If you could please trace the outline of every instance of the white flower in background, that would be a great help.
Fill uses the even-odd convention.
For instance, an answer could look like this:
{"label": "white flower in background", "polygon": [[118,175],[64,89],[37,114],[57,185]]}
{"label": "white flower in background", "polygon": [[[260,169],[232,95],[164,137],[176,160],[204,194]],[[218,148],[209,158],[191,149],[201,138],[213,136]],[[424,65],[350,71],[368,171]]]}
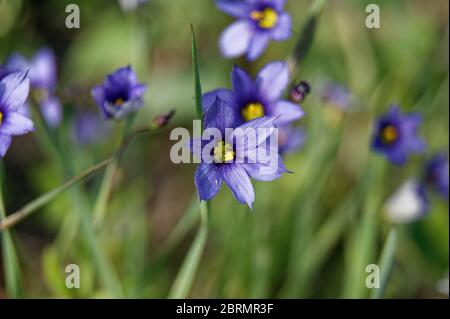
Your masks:
{"label": "white flower in background", "polygon": [[447,277],[442,279],[438,282],[436,287],[437,291],[448,296],[449,294],[449,278],[447,273]]}
{"label": "white flower in background", "polygon": [[421,185],[416,180],[410,179],[400,186],[400,187],[386,202],[384,206],[384,211],[387,219],[394,223],[407,223],[412,222],[422,217],[426,214],[428,207],[426,198]]}
{"label": "white flower in background", "polygon": [[122,10],[127,12],[131,11],[135,11],[140,5],[146,4],[149,0],[118,0],[120,6]]}

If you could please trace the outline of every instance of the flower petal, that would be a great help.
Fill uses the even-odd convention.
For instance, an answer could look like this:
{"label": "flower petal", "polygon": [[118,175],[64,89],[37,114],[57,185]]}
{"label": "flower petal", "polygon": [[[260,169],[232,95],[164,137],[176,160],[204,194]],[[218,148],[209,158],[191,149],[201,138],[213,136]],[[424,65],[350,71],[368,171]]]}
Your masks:
{"label": "flower petal", "polygon": [[28,96],[30,83],[26,73],[22,72],[15,72],[10,74],[3,78],[0,82],[0,105],[7,110],[11,111],[15,111],[21,108],[25,102]]}
{"label": "flower petal", "polygon": [[103,86],[101,85],[96,85],[91,91],[91,95],[97,105],[97,106],[102,107],[105,102],[105,98]]}
{"label": "flower petal", "polygon": [[222,172],[222,176],[224,180],[231,190],[234,196],[237,200],[243,204],[247,204],[251,208],[255,197],[254,190],[247,172],[242,165],[238,164],[225,164],[220,167]]}
{"label": "flower petal", "polygon": [[236,22],[232,24],[224,30],[220,37],[219,42],[219,47],[222,55],[226,58],[232,58],[240,56],[247,52],[253,35],[252,26],[246,21],[242,20]]}
{"label": "flower petal", "polygon": [[11,140],[12,140],[11,136],[7,134],[4,134],[0,133],[0,158],[3,158],[5,155],[11,144]]}
{"label": "flower petal", "polygon": [[63,116],[63,111],[62,107],[61,102],[59,98],[51,96],[41,102],[40,107],[41,112],[48,126],[53,128],[59,126],[61,123]]}
{"label": "flower petal", "polygon": [[34,126],[32,121],[28,118],[24,116],[17,112],[12,112],[7,115],[7,117],[1,125],[0,130],[2,134],[13,135],[21,135],[25,134],[34,130]]}
{"label": "flower petal", "polygon": [[209,107],[204,117],[205,129],[212,128],[216,128],[220,130],[224,137],[226,127],[227,128],[235,128],[237,123],[237,115],[235,111],[223,100],[216,98],[215,102]]}
{"label": "flower petal", "polygon": [[283,92],[286,88],[288,84],[289,78],[288,68],[287,63],[283,62],[273,62],[266,65],[259,73],[257,77],[259,92],[269,100],[271,101],[275,101],[280,98]]}
{"label": "flower petal", "polygon": [[282,100],[277,102],[273,108],[271,116],[276,118],[275,123],[277,126],[291,122],[296,120],[300,118],[304,115],[304,112],[298,105],[288,101]]}
{"label": "flower petal", "polygon": [[242,164],[242,165],[250,176],[251,177],[256,180],[263,181],[271,181],[281,177],[282,174],[289,172],[285,167],[282,160],[280,156],[278,156],[277,164],[276,168],[270,167],[270,164],[252,163],[246,163]]}
{"label": "flower petal", "polygon": [[272,30],[271,35],[274,40],[278,41],[282,41],[286,40],[290,37],[292,33],[291,28],[292,30],[292,25],[290,16],[286,13],[285,13],[280,16],[277,26]]}
{"label": "flower petal", "polygon": [[136,84],[131,90],[131,95],[130,93],[131,99],[136,98],[141,98],[145,93],[147,89],[147,85],[146,84],[138,83],[140,84]]}
{"label": "flower petal", "polygon": [[237,100],[241,102],[248,102],[248,100],[252,98],[255,94],[256,89],[253,81],[249,75],[241,68],[235,65],[231,73],[231,77],[234,91]]}
{"label": "flower petal", "polygon": [[234,144],[236,148],[236,154],[239,159],[243,159],[248,156],[249,156],[248,151],[255,149],[259,145],[265,141],[274,131],[274,118],[265,117],[261,117],[250,121],[238,127],[234,132]]}
{"label": "flower petal", "polygon": [[211,164],[201,163],[196,170],[194,179],[200,200],[208,200],[215,196],[220,189],[222,184],[222,178],[221,173],[218,168],[215,164]]}
{"label": "flower petal", "polygon": [[207,112],[206,111],[215,101],[217,97],[224,101],[231,107],[235,109],[238,107],[237,104],[234,92],[228,89],[225,89],[221,88],[205,93],[202,98],[202,104],[203,112]]}
{"label": "flower petal", "polygon": [[36,88],[49,89],[53,88],[56,84],[57,71],[56,66],[56,58],[52,50],[48,48],[44,48],[37,51],[33,58],[31,62],[30,76],[31,86]]}
{"label": "flower petal", "polygon": [[266,49],[269,43],[270,39],[270,34],[267,32],[256,32],[250,44],[247,55],[247,59],[250,61],[254,61],[262,55]]}
{"label": "flower petal", "polygon": [[246,3],[240,0],[216,0],[217,5],[220,10],[234,17],[242,18],[247,17],[251,9],[249,5]]}
{"label": "flower petal", "polygon": [[[279,11],[280,11],[284,8],[286,0],[269,0],[265,2],[267,2],[273,6],[273,7]],[[256,0],[257,3],[258,0]]]}

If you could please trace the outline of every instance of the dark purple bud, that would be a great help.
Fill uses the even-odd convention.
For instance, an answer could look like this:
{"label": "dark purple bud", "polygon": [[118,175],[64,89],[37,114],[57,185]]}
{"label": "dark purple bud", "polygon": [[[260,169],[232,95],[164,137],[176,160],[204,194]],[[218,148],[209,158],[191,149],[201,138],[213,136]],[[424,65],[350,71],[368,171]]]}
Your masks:
{"label": "dark purple bud", "polygon": [[293,87],[290,93],[290,97],[293,102],[299,103],[303,101],[310,92],[311,88],[308,82],[304,81],[301,81],[301,82]]}
{"label": "dark purple bud", "polygon": [[175,110],[172,110],[164,114],[158,115],[153,119],[152,126],[156,128],[162,128],[166,126],[174,115],[175,114]]}

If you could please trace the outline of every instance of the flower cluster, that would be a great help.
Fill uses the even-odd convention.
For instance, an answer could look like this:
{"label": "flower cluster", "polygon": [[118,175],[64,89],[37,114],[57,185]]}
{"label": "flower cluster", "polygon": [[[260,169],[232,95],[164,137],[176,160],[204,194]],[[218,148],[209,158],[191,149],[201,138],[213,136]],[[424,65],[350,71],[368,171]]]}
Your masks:
{"label": "flower cluster", "polygon": [[[449,167],[448,156],[442,153],[433,156],[430,160],[426,162],[423,172],[419,178],[410,178],[389,198],[385,204],[385,211],[389,219],[396,223],[402,223],[411,222],[425,215],[429,210],[429,192],[434,191],[448,201],[449,183]],[[421,114],[415,113],[405,114],[401,112],[399,106],[393,105],[389,111],[378,119],[372,141],[372,147],[374,151],[382,154],[392,163],[396,165],[404,165],[411,154],[424,153],[426,145],[422,138],[418,137],[418,131],[422,122]]]}
{"label": "flower cluster", "polygon": [[[268,118],[277,132],[277,155],[292,151],[301,146],[304,140],[303,132],[291,126],[292,122],[301,118],[304,114],[303,110],[295,103],[282,99],[283,94],[289,83],[289,75],[287,63],[277,61],[268,64],[260,70],[254,80],[242,69],[235,65],[231,73],[232,89],[221,88],[205,93],[202,100],[202,104],[205,115],[205,123],[208,128],[213,122],[221,126],[226,119],[223,113],[219,112],[218,108],[226,109],[230,115],[227,123],[230,128],[251,126],[256,129],[261,123],[267,123]],[[236,198],[241,202],[250,206],[254,199],[253,189],[249,180],[249,176],[255,179],[269,181],[280,177],[282,173],[286,171],[280,158],[278,168],[274,174],[263,174],[257,172],[262,166],[268,163],[236,164],[231,165],[228,161],[224,164],[201,164],[196,173],[196,185],[199,192],[200,199],[207,200],[216,194],[223,179],[231,189]],[[225,149],[224,154],[233,159],[234,144],[225,142],[221,144]],[[211,189],[211,181],[201,176],[213,176],[217,187]],[[227,174],[231,174],[235,178],[230,179]],[[213,120],[214,116],[219,117]]]}
{"label": "flower cluster", "polygon": [[[201,159],[201,163],[198,167],[195,174],[195,182],[200,200],[209,200],[217,194],[223,182],[227,184],[238,201],[251,207],[255,197],[250,178],[262,181],[270,181],[280,177],[282,173],[287,172],[277,151],[271,153],[271,144],[269,140],[274,130],[274,118],[264,116],[243,123],[238,113],[225,101],[217,97],[206,110],[204,118],[204,125],[205,131],[212,129],[218,129],[221,137],[219,140],[191,141],[191,151]],[[270,156],[276,156],[276,167],[272,170],[269,166],[272,162],[269,158],[258,156],[250,156],[250,154],[260,154],[261,150]],[[244,138],[248,137],[247,131],[258,132],[254,139],[249,139],[247,143],[243,143]],[[208,149],[211,160],[207,160],[208,156],[204,156],[205,148],[212,142],[212,148]]]}

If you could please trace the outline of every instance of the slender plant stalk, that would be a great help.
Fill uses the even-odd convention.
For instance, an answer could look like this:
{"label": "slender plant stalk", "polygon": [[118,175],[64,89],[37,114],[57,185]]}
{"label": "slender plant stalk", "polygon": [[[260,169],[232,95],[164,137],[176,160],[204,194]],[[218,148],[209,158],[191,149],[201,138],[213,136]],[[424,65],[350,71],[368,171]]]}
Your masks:
{"label": "slender plant stalk", "polygon": [[[119,163],[118,159],[113,159],[107,167],[105,172],[101,183],[99,192],[96,199],[94,206],[93,215],[94,224],[98,227],[102,224],[105,218],[107,210],[108,201],[111,195],[114,177],[119,167]],[[124,126],[121,130],[120,138],[120,142],[118,143],[117,150],[119,150],[124,143],[126,138],[128,135],[136,118],[136,113],[132,113],[127,119]]]}
{"label": "slender plant stalk", "polygon": [[346,272],[344,286],[344,298],[361,298],[366,297],[367,289],[365,285],[365,269],[368,264],[373,263],[373,259],[376,246],[378,219],[378,214],[382,201],[382,197],[380,184],[383,176],[383,172],[386,164],[384,159],[376,157],[376,155],[373,155],[369,161],[368,174],[371,174],[371,187],[365,195],[365,201],[363,205],[361,219],[355,229],[348,247],[349,248],[347,258],[348,265],[346,268]]}
{"label": "slender plant stalk", "polygon": [[[2,244],[3,260],[3,264],[5,279],[6,290],[8,297],[13,298],[20,298],[22,294],[20,268],[16,251],[14,245],[13,241],[12,236],[9,230],[7,230],[2,232]],[[0,222],[2,222],[6,216],[3,198],[3,163],[0,163]]]}
{"label": "slender plant stalk", "polygon": [[192,286],[195,275],[196,274],[201,257],[206,244],[208,231],[208,207],[207,202],[203,201],[200,204],[200,213],[201,221],[200,228],[188,253],[177,275],[168,297],[172,299],[178,299],[187,297]]}
{"label": "slender plant stalk", "polygon": [[203,118],[202,103],[202,91],[200,78],[199,63],[197,45],[195,30],[193,25],[191,23],[191,30],[192,52],[192,61],[193,65],[194,83],[194,87],[196,106],[197,116],[201,119]]}
{"label": "slender plant stalk", "polygon": [[391,275],[394,265],[395,254],[396,254],[398,238],[397,230],[395,227],[391,229],[385,244],[382,251],[380,259],[378,264],[380,268],[381,275],[380,282],[380,287],[377,289],[372,289],[371,298],[376,299],[382,298],[385,291]]}
{"label": "slender plant stalk", "polygon": [[0,223],[0,230],[3,231],[15,225],[35,212],[40,208],[47,204],[58,196],[62,193],[76,184],[86,179],[102,169],[114,160],[111,158],[106,160],[87,169],[80,174],[68,180],[59,186],[33,200],[17,211],[3,219]]}
{"label": "slender plant stalk", "polygon": [[199,219],[199,212],[198,197],[196,193],[191,200],[189,207],[178,223],[176,225],[173,230],[163,244],[160,250],[162,252],[159,258],[164,259],[177,247],[186,236],[190,230],[194,228],[197,223]]}
{"label": "slender plant stalk", "polygon": [[[208,229],[208,219],[209,203],[201,200],[200,205],[200,211],[201,223],[199,231],[178,273],[168,296],[170,298],[186,298],[191,288],[203,252],[206,244]],[[192,57],[194,80],[194,87],[196,106],[197,116],[201,119],[203,118],[202,105],[202,93],[199,68],[199,63],[195,31],[193,25],[191,25]]]}

